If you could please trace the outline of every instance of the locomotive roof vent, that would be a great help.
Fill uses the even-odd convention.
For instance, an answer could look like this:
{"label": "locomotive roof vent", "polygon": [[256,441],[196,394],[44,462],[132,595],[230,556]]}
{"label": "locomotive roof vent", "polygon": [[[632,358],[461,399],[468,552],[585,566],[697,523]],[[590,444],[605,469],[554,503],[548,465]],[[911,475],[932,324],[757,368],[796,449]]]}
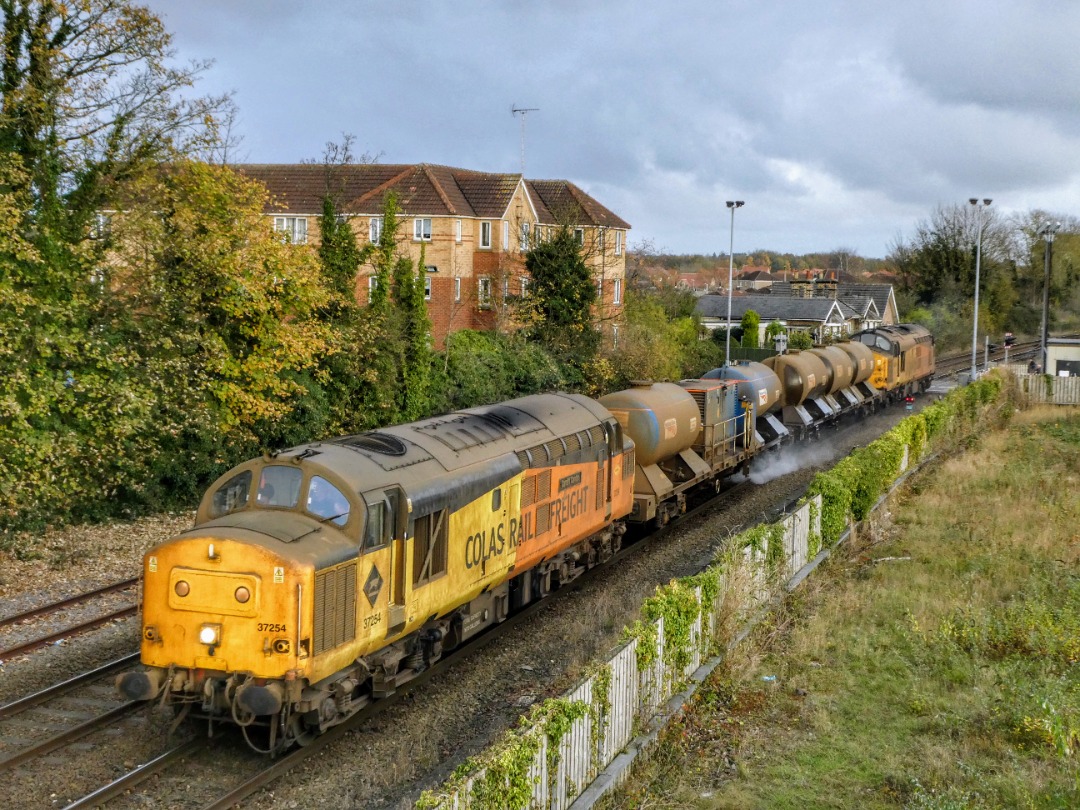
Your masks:
{"label": "locomotive roof vent", "polygon": [[341,444],[358,449],[393,456],[403,456],[407,451],[407,446],[403,440],[390,434],[371,432],[344,438],[340,440]]}

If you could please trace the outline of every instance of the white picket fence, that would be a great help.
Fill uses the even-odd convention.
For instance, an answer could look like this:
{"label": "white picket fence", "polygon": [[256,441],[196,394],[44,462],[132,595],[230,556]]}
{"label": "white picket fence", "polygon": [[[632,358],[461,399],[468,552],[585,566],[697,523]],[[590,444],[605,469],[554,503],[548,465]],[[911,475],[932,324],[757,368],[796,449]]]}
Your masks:
{"label": "white picket fence", "polygon": [[[681,651],[687,662],[683,667],[671,664],[672,655],[665,656],[664,618],[655,621],[657,653],[643,671],[638,669],[637,648],[641,641],[635,638],[616,651],[606,665],[607,697],[598,693],[603,680],[595,674],[564,697],[571,702],[582,702],[589,710],[573,722],[568,732],[561,738],[557,757],[547,756],[548,736],[539,724],[518,733],[535,736],[539,744],[527,776],[534,787],[528,810],[565,810],[627,747],[641,730],[654,727],[670,701],[689,683],[692,675],[697,682],[705,676],[699,670],[705,657],[714,652],[713,631],[725,607],[737,606],[736,624],[745,624],[777,590],[806,565],[810,534],[820,532],[821,496],[817,496],[813,510],[808,502],[781,521],[784,528],[784,559],[779,572],[769,570],[765,549],[744,548],[741,563],[722,572],[714,604],[703,606],[691,628],[688,650]],[[462,781],[453,780],[435,793],[435,803],[424,806],[457,810],[469,810],[475,782],[485,779],[486,771],[478,770]],[[629,770],[621,769],[608,786],[618,784]],[[701,600],[701,588],[694,588],[699,604]],[[554,773],[548,771],[553,761]]]}

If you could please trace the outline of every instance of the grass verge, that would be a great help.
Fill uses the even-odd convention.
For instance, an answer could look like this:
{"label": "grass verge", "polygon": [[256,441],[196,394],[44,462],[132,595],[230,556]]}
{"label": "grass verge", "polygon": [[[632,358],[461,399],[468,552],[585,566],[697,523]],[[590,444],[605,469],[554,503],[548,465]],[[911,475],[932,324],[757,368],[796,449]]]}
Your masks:
{"label": "grass verge", "polygon": [[640,765],[632,780],[606,802],[607,808],[903,808],[1080,807],[1080,464],[1080,412],[1057,409],[1018,413],[1007,430],[986,434],[973,446],[919,477],[796,594],[713,674],[679,723],[672,725],[651,758]]}

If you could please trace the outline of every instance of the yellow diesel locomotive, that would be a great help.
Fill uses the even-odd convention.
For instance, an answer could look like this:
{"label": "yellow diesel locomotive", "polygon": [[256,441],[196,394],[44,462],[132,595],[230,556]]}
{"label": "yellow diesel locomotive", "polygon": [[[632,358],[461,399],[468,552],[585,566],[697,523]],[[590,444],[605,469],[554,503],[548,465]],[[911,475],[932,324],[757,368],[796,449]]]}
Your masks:
{"label": "yellow diesel locomotive", "polygon": [[194,528],[150,550],[144,558],[142,661],[147,669],[123,674],[117,682],[122,693],[135,700],[162,697],[184,714],[231,719],[246,730],[255,725],[268,732],[249,744],[274,750],[305,739],[346,718],[374,698],[389,694],[452,648],[616,552],[633,497],[634,445],[608,410],[585,396],[547,393],[291,449],[249,461],[228,472],[211,487],[199,507]]}

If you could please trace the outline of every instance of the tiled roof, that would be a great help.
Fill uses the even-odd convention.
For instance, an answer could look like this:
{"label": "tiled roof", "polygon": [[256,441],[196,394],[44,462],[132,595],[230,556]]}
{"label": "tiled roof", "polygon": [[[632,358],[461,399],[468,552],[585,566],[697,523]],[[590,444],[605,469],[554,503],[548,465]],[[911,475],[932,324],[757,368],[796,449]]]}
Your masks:
{"label": "tiled roof", "polygon": [[[794,321],[812,321],[825,322],[835,306],[844,319],[859,319],[859,313],[841,301],[836,301],[826,298],[809,298],[769,295],[733,296],[731,300],[732,321],[739,321],[748,310],[756,311],[764,323],[775,320]],[[727,295],[704,295],[697,300],[695,310],[702,316],[727,320]]]}
{"label": "tiled roof", "polygon": [[[382,210],[386,193],[392,191],[397,194],[399,208],[402,213],[499,219],[505,216],[511,200],[522,179],[522,175],[483,172],[430,164],[351,164],[328,167],[320,164],[237,164],[234,169],[267,185],[273,201],[266,208],[267,213],[282,212],[312,215],[321,214],[323,198],[329,193],[334,194],[341,212],[354,215],[378,215]],[[525,186],[542,224],[561,224],[565,211],[573,224],[598,225],[629,229],[629,225],[575,185],[565,180],[525,180]]]}
{"label": "tiled roof", "polygon": [[537,210],[538,217],[546,224],[580,224],[629,229],[630,225],[572,183],[564,180],[527,180],[526,184]]}

